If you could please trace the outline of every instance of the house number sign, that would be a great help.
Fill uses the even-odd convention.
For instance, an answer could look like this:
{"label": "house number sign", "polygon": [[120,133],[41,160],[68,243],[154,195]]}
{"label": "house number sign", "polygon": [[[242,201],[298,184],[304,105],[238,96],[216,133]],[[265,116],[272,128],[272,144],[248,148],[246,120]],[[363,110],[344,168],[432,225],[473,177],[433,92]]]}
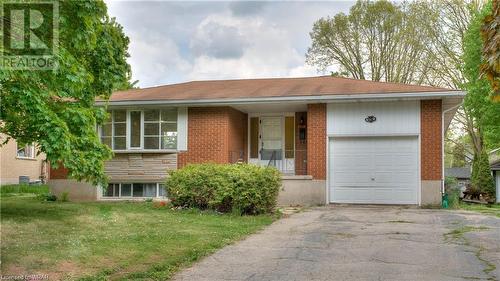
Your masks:
{"label": "house number sign", "polygon": [[375,122],[376,121],[376,117],[372,115],[365,118],[365,120],[366,122],[371,123]]}

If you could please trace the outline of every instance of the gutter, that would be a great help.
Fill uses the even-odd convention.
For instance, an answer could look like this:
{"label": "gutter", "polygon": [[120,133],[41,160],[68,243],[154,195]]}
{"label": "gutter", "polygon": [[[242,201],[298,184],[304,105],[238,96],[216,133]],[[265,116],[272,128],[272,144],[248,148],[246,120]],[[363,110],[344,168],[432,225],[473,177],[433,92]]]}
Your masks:
{"label": "gutter", "polygon": [[441,194],[444,195],[445,191],[445,160],[444,141],[445,134],[444,123],[444,117],[445,113],[450,112],[448,111],[454,110],[463,105],[463,101],[456,105],[451,107],[447,109],[442,111],[441,122],[441,129],[442,127],[441,133],[441,137],[442,141],[441,145],[442,163],[442,170],[441,189]]}
{"label": "gutter", "polygon": [[160,105],[164,104],[181,106],[192,105],[220,105],[243,104],[253,104],[270,103],[274,102],[278,103],[283,102],[318,102],[323,103],[341,101],[351,101],[377,99],[403,99],[455,97],[463,97],[466,93],[462,91],[443,91],[441,92],[411,92],[386,94],[388,93],[372,94],[336,95],[330,94],[311,96],[298,96],[276,97],[227,98],[207,99],[189,99],[167,100],[134,100],[112,101],[97,101],[95,105],[106,105],[106,104],[119,106],[140,105]]}

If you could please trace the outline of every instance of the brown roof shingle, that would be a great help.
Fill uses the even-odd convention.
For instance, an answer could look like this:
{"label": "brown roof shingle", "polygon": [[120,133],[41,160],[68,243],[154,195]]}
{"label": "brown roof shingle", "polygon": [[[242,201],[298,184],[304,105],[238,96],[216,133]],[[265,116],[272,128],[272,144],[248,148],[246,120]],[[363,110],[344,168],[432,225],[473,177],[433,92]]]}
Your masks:
{"label": "brown roof shingle", "polygon": [[420,92],[438,92],[451,91],[448,89],[425,86],[380,82],[326,76],[318,77],[294,78],[240,79],[242,80],[225,80],[197,81],[146,88],[114,92],[109,101],[142,101],[163,100],[167,101],[182,100],[227,99],[256,98],[306,96],[347,95],[362,94],[374,94]]}

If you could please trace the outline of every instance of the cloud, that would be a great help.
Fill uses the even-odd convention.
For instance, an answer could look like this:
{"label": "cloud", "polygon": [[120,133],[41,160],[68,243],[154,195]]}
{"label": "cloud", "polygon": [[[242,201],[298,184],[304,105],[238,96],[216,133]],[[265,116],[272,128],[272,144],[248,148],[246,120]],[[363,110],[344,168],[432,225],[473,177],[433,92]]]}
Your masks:
{"label": "cloud", "polygon": [[248,44],[247,40],[242,35],[236,27],[222,24],[221,23],[209,21],[210,22],[205,22],[198,27],[192,40],[190,45],[195,55],[200,56],[205,55],[220,58],[238,58],[242,56],[244,49]]}
{"label": "cloud", "polygon": [[299,53],[292,45],[288,31],[277,27],[263,18],[257,17],[235,17],[231,15],[214,14],[207,17],[204,21],[200,23],[200,30],[204,30],[204,26],[223,26],[227,29],[238,34],[247,44],[239,44],[240,56],[228,57],[224,57],[212,55],[208,52],[196,57],[193,62],[193,67],[188,76],[192,80],[213,79],[246,78],[277,77],[302,76],[306,75],[309,76],[317,74],[314,69],[304,65],[304,55]]}
{"label": "cloud", "polygon": [[346,12],[354,2],[223,2],[137,1],[107,1],[110,16],[116,17],[118,22],[124,26],[124,30],[131,40],[129,51],[131,55],[129,62],[132,67],[133,79],[138,79],[140,87],[183,82],[190,80],[214,79],[309,76],[318,75],[314,68],[305,64],[305,53],[310,45],[309,33],[315,20],[341,11]]}
{"label": "cloud", "polygon": [[139,80],[141,86],[152,86],[165,84],[165,81],[169,81],[183,80],[185,75],[189,72],[192,67],[190,63],[181,56],[178,48],[174,41],[169,38],[153,33],[143,33],[137,34],[134,33],[130,34],[131,38],[136,38],[130,42],[129,51],[131,55],[129,62],[132,66],[133,78]]}
{"label": "cloud", "polygon": [[266,3],[265,2],[247,1],[236,1],[231,3],[230,2],[229,7],[231,11],[234,16],[246,16],[258,14],[263,8]]}

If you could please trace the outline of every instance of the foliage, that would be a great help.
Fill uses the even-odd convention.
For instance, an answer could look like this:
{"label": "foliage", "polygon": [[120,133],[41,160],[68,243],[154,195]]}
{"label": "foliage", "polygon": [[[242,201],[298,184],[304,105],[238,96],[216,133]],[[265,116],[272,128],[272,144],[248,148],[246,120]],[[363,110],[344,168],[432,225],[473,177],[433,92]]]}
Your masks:
{"label": "foliage", "polygon": [[481,29],[481,33],[483,41],[483,47],[482,52],[484,60],[482,67],[482,71],[490,82],[493,92],[493,99],[498,102],[500,102],[500,1],[496,0],[492,0],[492,11],[484,17]]}
{"label": "foliage", "polygon": [[458,182],[456,178],[455,177],[447,176],[445,178],[445,187],[449,188],[453,188],[456,187]]}
{"label": "foliage", "polygon": [[497,217],[500,218],[500,204],[490,204],[486,205],[482,204],[475,204],[461,203],[459,208],[470,211],[474,211],[489,215],[492,215]]}
{"label": "foliage", "polygon": [[49,202],[53,202],[57,201],[57,196],[53,194],[49,193],[42,193],[37,195],[38,200],[43,201]]}
{"label": "foliage", "polygon": [[453,209],[459,209],[460,207],[460,192],[459,190],[455,188],[454,190],[453,188],[448,190],[447,189],[448,199],[448,208]]}
{"label": "foliage", "polygon": [[104,1],[84,0],[86,1],[59,1],[59,48],[56,56],[58,68],[52,71],[14,70],[0,69],[0,118],[3,122],[0,132],[8,135],[22,144],[35,142],[46,155],[52,166],[56,168],[62,163],[68,168],[70,177],[80,180],[90,181],[94,184],[104,183],[106,179],[103,169],[103,161],[110,158],[112,154],[109,148],[101,143],[96,132],[96,124],[100,124],[106,117],[105,110],[93,106],[97,96],[107,100],[113,90],[131,87],[129,80],[131,73],[130,67],[126,61],[129,39],[124,35],[122,27],[113,19],[108,17]]}
{"label": "foliage", "polygon": [[[1,250],[2,256],[1,271],[3,275],[14,275],[20,272],[47,272],[50,280],[72,279],[76,280],[88,274],[87,280],[168,280],[180,268],[187,267],[192,263],[226,245],[233,243],[273,222],[274,218],[266,215],[258,216],[239,216],[194,210],[173,210],[169,208],[152,208],[151,203],[137,202],[96,202],[78,203],[74,202],[49,204],[38,201],[33,197],[2,198],[1,211]],[[63,272],[54,271],[54,268],[64,268]]]}
{"label": "foliage", "polygon": [[[500,114],[500,104],[492,101],[489,97],[492,91],[491,84],[480,74],[480,67],[483,61],[481,52],[483,44],[480,35],[480,28],[482,20],[491,10],[491,3],[483,8],[475,17],[471,23],[464,37],[464,54],[463,59],[464,63],[463,72],[467,80],[465,87],[468,93],[464,101],[464,106],[470,116],[475,124],[475,129],[479,135],[484,137],[475,140],[474,146],[481,147],[497,148],[500,144],[500,123],[498,117]],[[485,144],[481,143],[484,138]]]}
{"label": "foliage", "polygon": [[[500,124],[497,117],[500,116],[500,104],[492,102],[488,97],[492,91],[491,86],[485,78],[481,76],[480,69],[482,62],[482,43],[480,35],[480,27],[483,19],[491,10],[491,2],[478,13],[472,21],[464,37],[464,68],[463,73],[467,80],[465,86],[468,92],[464,102],[465,108],[476,124],[477,135],[484,136],[485,141],[489,141],[489,145],[493,147],[500,145]],[[494,197],[494,182],[490,172],[488,156],[484,148],[474,155],[471,181],[473,189],[480,191]],[[474,145],[481,147],[487,146],[481,142]],[[484,138],[479,138],[476,142],[481,140]]]}
{"label": "foliage", "polygon": [[[349,14],[339,13],[332,18],[322,18],[315,22],[311,34],[312,44],[307,53],[307,62],[323,70],[332,66],[340,67],[340,72],[334,72],[336,76],[347,73],[349,77],[360,79],[369,79],[375,81],[381,81],[422,84],[427,78],[427,73],[433,60],[429,60],[426,48],[428,41],[427,29],[422,26],[428,21],[433,21],[436,17],[435,13],[422,13],[425,3],[418,2],[398,4],[383,0],[377,1],[358,0],[350,10]],[[426,21],[420,20],[423,16],[427,16]]]}
{"label": "foliage", "polygon": [[62,201],[60,202],[68,202],[69,200],[69,193],[67,192],[62,192],[60,200]]}
{"label": "foliage", "polygon": [[272,212],[276,204],[277,197],[281,183],[280,173],[276,169],[247,164],[199,164],[189,165],[181,169],[172,172],[166,182],[166,187],[173,206],[192,207],[203,209],[211,209],[223,212],[237,212],[241,214],[255,214],[268,213]]}
{"label": "foliage", "polygon": [[474,190],[478,190],[482,194],[488,194],[491,198],[495,198],[495,185],[494,180],[491,174],[487,153],[483,152],[480,156],[475,158],[473,162],[471,178],[471,185]]}
{"label": "foliage", "polygon": [[36,185],[18,184],[15,184],[11,185],[4,185],[0,186],[0,192],[2,196],[17,194],[45,194],[49,192],[49,187],[46,185]]}

